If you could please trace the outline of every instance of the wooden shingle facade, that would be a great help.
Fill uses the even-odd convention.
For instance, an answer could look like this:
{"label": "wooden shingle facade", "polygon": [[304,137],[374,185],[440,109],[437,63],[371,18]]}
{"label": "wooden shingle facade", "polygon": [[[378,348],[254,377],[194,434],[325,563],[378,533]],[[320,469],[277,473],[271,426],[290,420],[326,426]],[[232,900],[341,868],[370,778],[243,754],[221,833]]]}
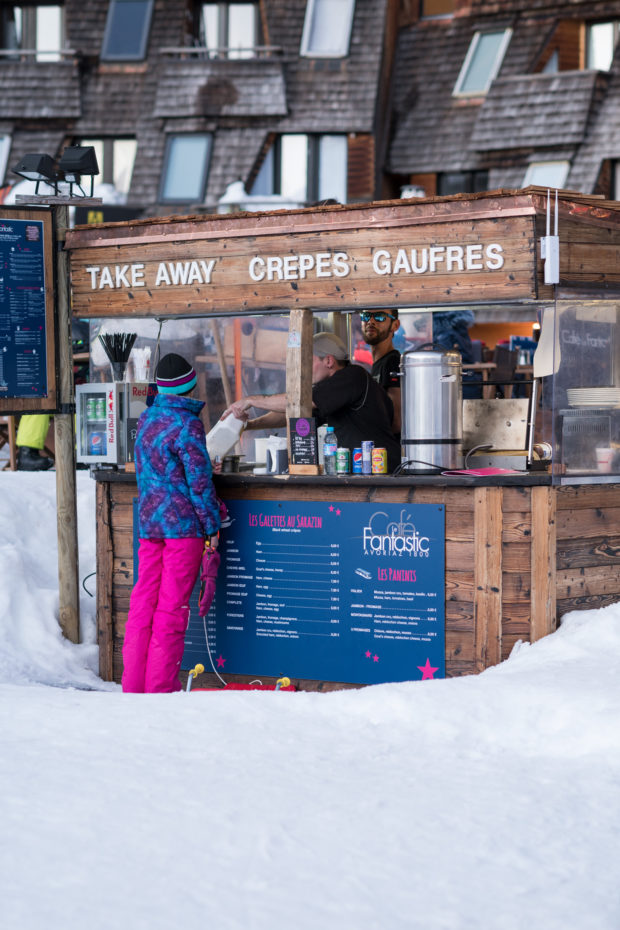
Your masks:
{"label": "wooden shingle facade", "polygon": [[[561,182],[549,185],[614,198],[620,196],[617,180],[620,157],[620,56],[612,53],[617,44],[620,2],[521,0],[501,2],[454,0],[452,13],[433,17],[419,16],[425,5],[407,4],[397,42],[393,80],[392,134],[385,169],[393,183],[418,185],[427,196],[484,189],[515,188],[542,181],[528,174],[528,167],[547,167]],[[467,57],[476,58],[476,45],[503,34],[507,39],[494,72],[484,55],[475,61],[480,72],[489,71],[489,84],[464,91],[459,83]],[[607,60],[597,52],[603,44]]]}
{"label": "wooden shingle facade", "polygon": [[[135,164],[125,195],[137,217],[213,211],[231,183],[241,181],[249,193],[287,194],[286,179],[271,174],[286,171],[280,145],[285,138],[304,137],[308,147],[308,185],[294,200],[302,206],[332,196],[309,178],[322,170],[321,140],[340,140],[343,178],[337,198],[351,203],[398,197],[407,185],[425,197],[542,184],[620,198],[620,56],[596,57],[596,43],[617,45],[620,0],[354,0],[333,4],[328,0],[263,0],[202,4],[192,0],[142,0],[134,5],[149,10],[143,52],[127,56],[108,54],[109,14],[122,0],[63,0],[62,54],[51,57],[8,41],[11,4],[2,4],[0,23],[0,141],[11,141],[3,184],[16,182],[9,169],[28,151],[59,156],[66,145],[95,140],[135,142]],[[193,195],[176,198],[163,193],[171,143],[193,137],[206,138],[204,180]],[[208,7],[223,19],[240,9],[254,9],[256,28],[254,46],[241,52],[209,43],[200,27],[200,14]],[[339,50],[313,49],[307,30],[311,12],[323,11],[322,41],[346,32]],[[468,62],[484,76],[480,88],[467,73]],[[493,68],[494,41],[501,46]],[[487,42],[491,49],[476,59]]]}
{"label": "wooden shingle facade", "polygon": [[[4,184],[17,181],[9,170],[26,151],[43,151],[57,158],[67,144],[79,144],[85,140],[136,140],[136,160],[126,200],[145,216],[213,209],[230,184],[240,179],[249,191],[268,152],[282,134],[303,135],[313,139],[328,134],[346,139],[345,169],[350,171],[346,194],[348,201],[376,199],[380,194],[380,167],[377,158],[383,153],[387,112],[382,102],[389,85],[389,44],[393,43],[396,4],[388,0],[358,0],[353,5],[350,34],[342,55],[300,54],[307,4],[293,0],[258,0],[254,5],[257,27],[256,48],[240,55],[227,49],[207,47],[198,26],[202,4],[186,0],[153,0],[145,54],[142,58],[106,60],[104,49],[109,0],[64,0],[64,51],[60,61],[45,61],[33,54],[0,53],[0,131],[12,139]],[[208,134],[210,144],[205,186],[197,200],[163,201],[160,196],[168,139]],[[236,4],[217,4],[220,12]]]}

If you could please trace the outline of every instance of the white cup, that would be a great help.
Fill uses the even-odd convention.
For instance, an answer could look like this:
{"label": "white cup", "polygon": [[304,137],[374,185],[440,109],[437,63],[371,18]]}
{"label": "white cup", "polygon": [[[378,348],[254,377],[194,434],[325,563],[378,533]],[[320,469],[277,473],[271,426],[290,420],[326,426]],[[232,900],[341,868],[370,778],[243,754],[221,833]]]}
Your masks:
{"label": "white cup", "polygon": [[602,473],[610,473],[612,470],[613,449],[606,447],[596,448],[597,463],[598,471]]}

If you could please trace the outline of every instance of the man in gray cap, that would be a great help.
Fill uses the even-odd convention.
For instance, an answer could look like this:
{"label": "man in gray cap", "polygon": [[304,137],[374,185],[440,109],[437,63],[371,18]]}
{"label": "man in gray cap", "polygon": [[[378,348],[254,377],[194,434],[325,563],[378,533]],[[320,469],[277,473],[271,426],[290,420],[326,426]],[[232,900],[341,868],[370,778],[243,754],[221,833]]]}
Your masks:
{"label": "man in gray cap", "polygon": [[[327,422],[334,427],[339,446],[351,449],[361,446],[362,441],[372,440],[376,447],[386,447],[389,471],[393,471],[401,461],[400,446],[392,431],[393,405],[387,394],[361,366],[350,364],[346,344],[333,333],[323,332],[314,336],[313,343],[312,395],[313,413],[320,422]],[[246,420],[248,429],[270,429],[286,425],[287,394],[250,395],[232,404],[223,414],[222,419],[232,413],[238,418]],[[269,412],[254,419],[248,419],[248,411],[252,406]]]}

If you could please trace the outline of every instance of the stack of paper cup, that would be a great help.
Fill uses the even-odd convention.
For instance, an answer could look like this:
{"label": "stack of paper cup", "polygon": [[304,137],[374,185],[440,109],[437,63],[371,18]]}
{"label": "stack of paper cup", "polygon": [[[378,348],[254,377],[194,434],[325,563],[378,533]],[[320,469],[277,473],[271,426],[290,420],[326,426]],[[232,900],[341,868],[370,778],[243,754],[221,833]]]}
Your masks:
{"label": "stack of paper cup", "polygon": [[612,470],[613,449],[606,447],[600,447],[596,449],[597,463],[598,471],[602,473],[610,473]]}

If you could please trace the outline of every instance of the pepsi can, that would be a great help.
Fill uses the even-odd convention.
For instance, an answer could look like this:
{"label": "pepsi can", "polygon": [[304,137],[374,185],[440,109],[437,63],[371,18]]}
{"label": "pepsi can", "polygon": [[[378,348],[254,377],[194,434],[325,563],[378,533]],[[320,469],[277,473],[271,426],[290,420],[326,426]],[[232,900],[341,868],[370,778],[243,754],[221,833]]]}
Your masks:
{"label": "pepsi can", "polygon": [[358,447],[353,449],[352,458],[352,474],[362,474],[362,447]]}
{"label": "pepsi can", "polygon": [[88,455],[93,456],[102,456],[106,454],[107,445],[105,433],[102,431],[95,431],[90,433],[88,443]]}

